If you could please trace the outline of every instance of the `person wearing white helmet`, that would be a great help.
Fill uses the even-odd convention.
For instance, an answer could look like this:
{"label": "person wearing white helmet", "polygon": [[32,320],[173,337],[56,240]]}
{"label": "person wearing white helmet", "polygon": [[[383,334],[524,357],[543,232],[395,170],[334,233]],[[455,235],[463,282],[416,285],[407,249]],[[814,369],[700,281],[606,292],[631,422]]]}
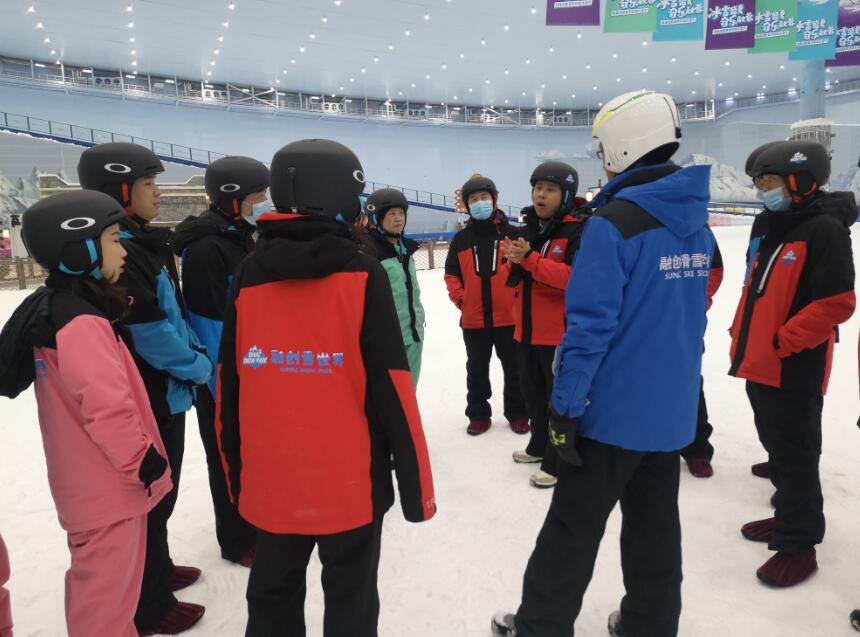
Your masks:
{"label": "person wearing white helmet", "polygon": [[680,145],[681,129],[677,109],[671,97],[646,90],[624,94],[610,101],[598,114],[592,129],[609,181],[593,201],[594,215],[587,223],[566,294],[566,330],[557,355],[558,365],[551,403],[550,438],[559,456],[558,479],[551,505],[525,572],[521,604],[516,613],[497,613],[491,622],[494,635],[504,637],[571,637],[592,572],[608,516],[620,500],[622,513],[621,560],[626,590],[620,609],[609,616],[611,635],[677,636],[681,606],[681,536],[678,502],[680,451],[693,440],[696,425],[707,293],[716,241],[707,226],[710,166],[680,168],[669,161]]}

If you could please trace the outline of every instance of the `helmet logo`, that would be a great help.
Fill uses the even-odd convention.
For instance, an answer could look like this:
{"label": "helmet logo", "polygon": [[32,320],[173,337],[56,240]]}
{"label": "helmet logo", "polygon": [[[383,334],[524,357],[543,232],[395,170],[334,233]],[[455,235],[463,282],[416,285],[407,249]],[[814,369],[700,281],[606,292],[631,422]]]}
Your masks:
{"label": "helmet logo", "polygon": [[132,170],[129,166],[119,163],[109,163],[104,165],[104,169],[109,172],[117,174],[129,174]]}
{"label": "helmet logo", "polygon": [[372,212],[376,210],[376,206],[373,204],[367,204],[366,206],[366,210],[370,212]]}
{"label": "helmet logo", "polygon": [[800,152],[797,152],[791,157],[790,162],[793,163],[798,164],[806,162],[808,158],[806,155]]}
{"label": "helmet logo", "polygon": [[65,221],[59,226],[65,230],[74,231],[83,229],[94,226],[96,223],[95,219],[87,217],[76,217]]}
{"label": "helmet logo", "polygon": [[239,191],[241,188],[240,184],[231,183],[220,186],[219,191],[226,193],[233,193]]}
{"label": "helmet logo", "polygon": [[365,178],[364,174],[362,170],[356,170],[353,172],[353,176],[355,180],[361,183],[365,183]]}
{"label": "helmet logo", "polygon": [[574,183],[575,181],[575,179],[573,175],[571,174],[569,174],[565,181],[569,182],[570,183]]}

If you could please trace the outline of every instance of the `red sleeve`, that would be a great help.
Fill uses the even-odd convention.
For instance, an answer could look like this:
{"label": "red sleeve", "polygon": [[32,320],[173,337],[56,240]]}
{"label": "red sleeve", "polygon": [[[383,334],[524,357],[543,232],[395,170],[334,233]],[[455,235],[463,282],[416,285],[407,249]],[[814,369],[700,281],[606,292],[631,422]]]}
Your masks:
{"label": "red sleeve", "polygon": [[92,315],[80,315],[57,332],[58,369],[64,386],[79,404],[88,436],[102,451],[113,466],[135,480],[142,460],[152,441],[143,431],[138,408],[129,390],[130,384],[125,366],[119,354],[120,346],[107,319]]}
{"label": "red sleeve", "polygon": [[723,262],[720,250],[715,237],[714,238],[715,242],[714,247],[714,253],[711,261],[710,272],[707,287],[707,309],[709,310],[712,304],[714,296],[720,287],[723,280],[724,272]]}
{"label": "red sleeve", "polygon": [[446,274],[444,278],[448,291],[448,295],[450,299],[458,308],[462,308],[463,299],[465,292],[461,279],[457,275]]}
{"label": "red sleeve", "polygon": [[531,274],[534,280],[554,288],[565,290],[572,270],[571,264],[555,261],[541,256],[533,250],[521,262],[522,267]]}
{"label": "red sleeve", "polygon": [[812,349],[824,343],[832,334],[835,327],[849,319],[855,310],[855,294],[853,290],[830,297],[814,301],[805,307],[780,328],[777,333],[779,347],[776,351],[778,356],[785,357],[799,352],[806,349]]}

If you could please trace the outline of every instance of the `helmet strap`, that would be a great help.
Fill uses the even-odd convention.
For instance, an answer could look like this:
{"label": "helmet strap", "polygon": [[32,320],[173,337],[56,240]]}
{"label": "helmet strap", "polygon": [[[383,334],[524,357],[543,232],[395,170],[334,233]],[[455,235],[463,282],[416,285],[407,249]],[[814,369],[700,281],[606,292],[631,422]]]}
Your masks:
{"label": "helmet strap", "polygon": [[800,203],[814,193],[818,188],[817,182],[813,179],[810,189],[802,194],[798,190],[798,186],[795,174],[788,175],[789,189],[793,203]]}

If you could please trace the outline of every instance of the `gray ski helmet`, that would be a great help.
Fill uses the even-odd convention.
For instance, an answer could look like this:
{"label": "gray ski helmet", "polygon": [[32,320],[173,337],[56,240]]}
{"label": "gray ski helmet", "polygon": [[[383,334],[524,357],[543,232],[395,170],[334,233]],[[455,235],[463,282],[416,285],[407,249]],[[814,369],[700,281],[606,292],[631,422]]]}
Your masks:
{"label": "gray ski helmet", "polygon": [[125,208],[131,205],[131,192],[134,182],[140,178],[150,176],[164,172],[164,167],[160,159],[149,149],[134,143],[107,143],[94,146],[86,150],[81,154],[77,169],[80,183],[83,189],[101,191],[111,196]]}
{"label": "gray ski helmet", "polygon": [[478,175],[471,178],[462,185],[461,192],[461,198],[464,206],[468,211],[468,200],[471,195],[480,192],[485,191],[491,194],[495,204],[498,198],[498,191],[493,181],[486,177]]}
{"label": "gray ski helmet", "polygon": [[288,144],[276,152],[272,159],[270,171],[270,193],[273,204],[280,211],[322,215],[350,224],[359,216],[361,209],[359,198],[365,186],[365,176],[359,159],[349,148],[335,141],[324,139],[305,139]]}
{"label": "gray ski helmet", "polygon": [[398,207],[402,208],[405,214],[408,212],[409,205],[405,196],[401,191],[391,188],[385,188],[373,192],[367,199],[365,203],[365,208],[370,224],[379,231],[382,231],[382,223],[385,215],[391,208]]}
{"label": "gray ski helmet", "polygon": [[571,166],[564,162],[550,160],[552,161],[545,161],[535,168],[530,178],[530,183],[533,189],[537,181],[547,181],[556,184],[562,189],[563,197],[560,212],[566,212],[573,208],[578,189],[579,180],[577,171]]}
{"label": "gray ski helmet", "polygon": [[269,169],[262,163],[253,158],[241,156],[229,156],[214,161],[207,167],[205,175],[205,189],[210,202],[210,207],[232,217],[237,217],[241,215],[241,203],[247,196],[267,189],[269,185]]}
{"label": "gray ski helmet", "polygon": [[755,160],[752,170],[754,179],[767,174],[779,175],[785,177],[787,186],[795,203],[799,202],[813,194],[828,182],[831,169],[831,161],[828,151],[823,145],[816,142],[798,141],[781,141],[770,146],[761,152]]}
{"label": "gray ski helmet", "polygon": [[754,179],[753,170],[756,161],[761,153],[776,144],[781,143],[778,141],[766,143],[758,147],[751,152],[748,157],[745,164],[745,172],[749,177]]}
{"label": "gray ski helmet", "polygon": [[29,253],[44,267],[50,270],[58,270],[72,276],[88,276],[98,279],[102,278],[100,269],[102,261],[100,236],[104,229],[125,219],[125,212],[115,199],[103,192],[83,190],[60,193],[41,200],[29,208],[22,216],[22,239]]}

